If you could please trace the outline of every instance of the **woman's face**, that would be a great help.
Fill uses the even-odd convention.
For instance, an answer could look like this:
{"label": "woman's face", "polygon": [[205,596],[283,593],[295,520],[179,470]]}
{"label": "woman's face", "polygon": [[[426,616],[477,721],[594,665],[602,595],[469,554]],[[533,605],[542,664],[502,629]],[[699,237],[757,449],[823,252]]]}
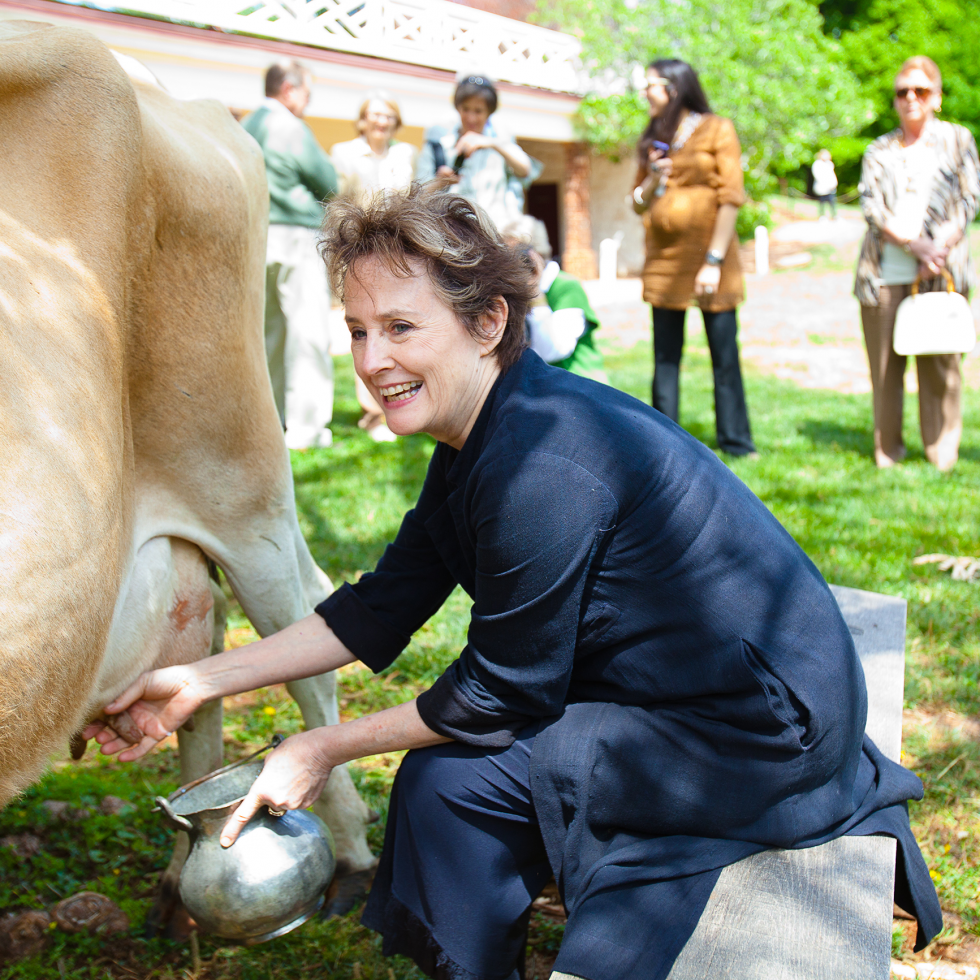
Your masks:
{"label": "woman's face", "polygon": [[666,108],[670,101],[670,82],[664,78],[654,69],[649,69],[646,76],[647,84],[646,95],[649,105],[649,110],[651,117],[655,118],[660,116]]}
{"label": "woman's face", "polygon": [[393,138],[396,127],[397,117],[386,103],[380,100],[371,100],[366,109],[364,119],[364,136],[370,140],[386,141]]}
{"label": "woman's face", "polygon": [[507,306],[501,298],[500,307],[488,316],[486,327],[494,336],[488,343],[477,340],[437,296],[423,263],[409,259],[412,277],[400,277],[374,256],[361,259],[345,281],[345,306],[355,370],[382,407],[388,427],[398,435],[424,432],[458,449],[462,447],[500,370],[492,352],[506,322]]}
{"label": "woman's face", "polygon": [[941,103],[941,94],[925,72],[920,69],[914,69],[897,76],[895,83],[895,107],[903,127],[910,125],[918,125],[931,119]]}
{"label": "woman's face", "polygon": [[471,132],[482,133],[490,115],[488,103],[480,96],[474,95],[462,101],[457,108],[460,117],[462,133]]}

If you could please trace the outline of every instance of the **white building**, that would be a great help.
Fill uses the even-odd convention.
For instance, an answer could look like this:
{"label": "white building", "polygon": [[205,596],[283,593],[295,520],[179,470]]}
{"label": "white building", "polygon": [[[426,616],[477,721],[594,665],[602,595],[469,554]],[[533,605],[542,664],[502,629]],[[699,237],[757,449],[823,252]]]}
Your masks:
{"label": "white building", "polygon": [[[311,69],[315,81],[306,120],[325,149],[355,136],[353,123],[367,90],[388,89],[399,103],[405,124],[398,137],[420,146],[425,126],[451,119],[454,72],[467,68],[499,78],[500,104],[497,121],[546,167],[528,196],[528,210],[545,222],[566,269],[584,278],[595,277],[598,240],[625,232],[620,271],[634,271],[642,253],[641,225],[624,203],[632,168],[598,159],[575,139],[572,120],[576,107],[578,41],[574,37],[447,0],[127,0],[124,14],[103,0],[83,4],[57,0],[0,0],[0,18],[45,21],[89,29],[109,46],[144,63],[172,94],[179,98],[217,98],[238,115],[257,106],[263,95],[263,73],[272,60],[285,56],[298,59]],[[521,15],[529,8],[528,0],[463,0]]]}

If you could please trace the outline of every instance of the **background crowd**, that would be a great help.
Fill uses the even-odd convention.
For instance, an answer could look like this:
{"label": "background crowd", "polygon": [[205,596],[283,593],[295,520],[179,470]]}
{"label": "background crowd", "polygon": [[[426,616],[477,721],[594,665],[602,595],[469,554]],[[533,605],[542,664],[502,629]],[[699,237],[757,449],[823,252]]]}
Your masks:
{"label": "background crowd", "polygon": [[[264,150],[270,190],[270,227],[267,268],[266,344],[272,382],[290,448],[330,445],[333,394],[327,281],[315,244],[324,209],[337,196],[363,205],[374,196],[403,192],[415,181],[479,204],[508,243],[521,250],[537,295],[526,324],[528,345],[548,362],[601,381],[606,378],[593,334],[599,323],[581,285],[559,269],[543,224],[525,213],[525,192],[543,168],[495,123],[499,92],[487,75],[459,73],[453,95],[454,121],[426,129],[421,151],[396,137],[402,121],[398,103],[385,91],[366,92],[352,140],[335,144],[328,156],[301,119],[310,98],[311,76],[297,61],[272,65],[265,76],[266,100],[243,124]],[[654,351],[652,405],[677,422],[686,309],[693,304],[701,309],[713,367],[718,448],[732,456],[756,455],[739,363],[736,306],[745,298],[736,231],[738,210],[745,202],[745,156],[733,123],[712,110],[694,67],[675,57],[652,62],[646,73],[647,124],[636,146],[638,167],[631,204],[647,231],[642,297],[652,308]],[[969,129],[936,119],[942,107],[942,75],[933,60],[920,56],[907,59],[894,80],[893,101],[901,126],[869,145],[862,162],[861,201],[868,228],[855,279],[873,389],[875,463],[880,468],[893,466],[906,455],[901,433],[905,358],[893,350],[892,336],[898,305],[912,293],[946,286],[966,295],[972,283],[966,232],[980,205],[977,149]],[[916,358],[922,436],[927,459],[943,471],[956,464],[961,433],[960,353],[942,352]],[[823,149],[812,164],[812,193],[836,217],[837,176],[831,152]],[[357,393],[363,414],[360,424],[376,441],[394,440],[380,407],[358,378]]]}

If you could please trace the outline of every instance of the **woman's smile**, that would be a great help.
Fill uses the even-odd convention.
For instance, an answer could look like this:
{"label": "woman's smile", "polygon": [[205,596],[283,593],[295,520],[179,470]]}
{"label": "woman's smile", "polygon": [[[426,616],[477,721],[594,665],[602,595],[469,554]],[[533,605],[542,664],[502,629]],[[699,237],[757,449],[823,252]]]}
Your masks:
{"label": "woman's smile", "polygon": [[411,399],[422,389],[423,381],[411,381],[411,382],[386,386],[378,386],[378,390],[382,397],[385,404],[390,405],[405,402]]}

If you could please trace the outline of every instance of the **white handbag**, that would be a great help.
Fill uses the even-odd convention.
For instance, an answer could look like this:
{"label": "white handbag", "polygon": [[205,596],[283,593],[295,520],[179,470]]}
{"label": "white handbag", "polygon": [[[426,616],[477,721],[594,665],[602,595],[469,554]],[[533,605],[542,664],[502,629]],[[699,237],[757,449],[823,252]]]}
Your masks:
{"label": "white handbag", "polygon": [[946,292],[918,293],[919,278],[912,284],[912,294],[898,305],[893,334],[893,350],[900,355],[925,355],[970,352],[976,344],[976,334],[972,312],[966,298],[955,291],[952,276],[943,268],[942,273],[946,280]]}

